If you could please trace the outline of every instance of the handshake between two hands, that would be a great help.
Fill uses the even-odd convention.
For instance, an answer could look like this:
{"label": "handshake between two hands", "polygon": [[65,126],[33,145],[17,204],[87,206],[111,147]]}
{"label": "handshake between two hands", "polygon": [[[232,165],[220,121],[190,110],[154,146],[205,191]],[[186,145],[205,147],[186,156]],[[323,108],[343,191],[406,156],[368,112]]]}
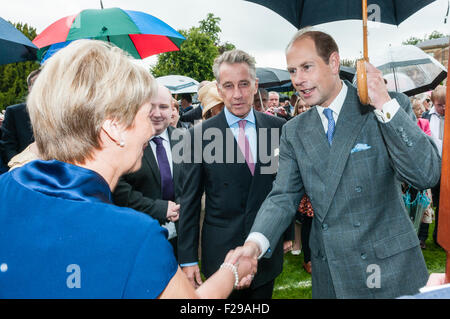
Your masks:
{"label": "handshake between two hands", "polygon": [[[257,271],[257,258],[260,253],[260,248],[256,243],[249,241],[242,246],[229,251],[223,263],[228,263],[236,266],[239,279],[239,283],[236,289],[243,289],[249,287]],[[189,266],[183,267],[184,272],[193,286],[197,289],[202,283],[202,281],[198,265]]]}
{"label": "handshake between two hands", "polygon": [[239,283],[236,289],[243,289],[249,287],[257,271],[257,257],[259,256],[260,252],[259,246],[255,243],[248,241],[243,246],[235,248],[234,250],[230,250],[225,259],[224,263],[230,263],[236,265],[238,271]]}

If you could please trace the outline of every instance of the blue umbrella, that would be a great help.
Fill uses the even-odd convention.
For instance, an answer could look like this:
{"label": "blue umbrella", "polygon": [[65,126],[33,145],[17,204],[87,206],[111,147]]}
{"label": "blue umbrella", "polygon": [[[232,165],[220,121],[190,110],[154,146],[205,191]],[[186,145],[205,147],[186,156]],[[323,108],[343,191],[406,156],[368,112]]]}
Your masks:
{"label": "blue umbrella", "polygon": [[13,26],[13,25],[1,18],[0,19],[0,65],[31,60],[35,60],[36,58],[37,47],[22,33]]}

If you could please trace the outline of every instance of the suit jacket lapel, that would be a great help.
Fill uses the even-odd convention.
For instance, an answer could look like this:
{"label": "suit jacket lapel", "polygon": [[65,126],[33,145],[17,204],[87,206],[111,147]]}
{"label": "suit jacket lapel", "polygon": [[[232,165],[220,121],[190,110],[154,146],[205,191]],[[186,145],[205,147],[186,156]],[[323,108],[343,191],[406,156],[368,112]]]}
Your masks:
{"label": "suit jacket lapel", "polygon": [[328,160],[326,191],[326,196],[324,196],[324,204],[323,218],[325,218],[343,174],[346,165],[352,149],[370,113],[360,104],[356,89],[350,84],[348,84],[348,92],[336,124],[336,128],[330,153]]}
{"label": "suit jacket lapel", "polygon": [[[174,184],[174,185],[178,185],[179,180],[180,176],[180,166],[179,164],[175,164],[172,159],[173,172],[172,173]],[[169,141],[171,150],[172,150],[174,145],[174,141],[172,139],[172,134],[175,129],[171,126],[169,126],[168,129]],[[172,155],[173,157],[173,154]]]}
{"label": "suit jacket lapel", "polygon": [[150,167],[153,175],[159,186],[161,186],[161,179],[159,170],[157,162],[152,150],[151,146],[150,145],[145,148],[143,157]]}
{"label": "suit jacket lapel", "polygon": [[[259,112],[254,110],[255,117],[256,137],[256,154],[252,154],[255,162],[255,168],[254,175],[252,180],[251,189],[254,185],[258,185],[258,180],[260,175],[261,164],[261,160],[259,154],[260,153],[261,141],[266,143],[266,151],[271,151],[270,147],[271,145],[271,138],[270,129],[265,121],[264,117],[260,116]],[[264,141],[260,140],[260,128],[268,128],[266,136],[268,140]],[[250,173],[250,171],[247,164],[246,167]],[[252,194],[252,191],[249,193]],[[239,150],[239,145],[238,148]]]}
{"label": "suit jacket lapel", "polygon": [[328,155],[330,151],[330,146],[326,137],[321,120],[316,108],[315,107],[303,115],[304,119],[301,124],[305,128],[297,130],[299,139],[302,143],[306,152],[314,164],[314,169],[323,182],[325,182],[327,178]]}

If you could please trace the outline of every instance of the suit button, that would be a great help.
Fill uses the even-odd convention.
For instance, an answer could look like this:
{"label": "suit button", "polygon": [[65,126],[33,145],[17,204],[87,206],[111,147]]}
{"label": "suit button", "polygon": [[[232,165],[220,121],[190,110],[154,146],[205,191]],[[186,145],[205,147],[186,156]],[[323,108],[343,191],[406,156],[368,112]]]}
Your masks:
{"label": "suit button", "polygon": [[328,225],[326,224],[324,224],[323,223],[322,228],[324,231],[328,230]]}
{"label": "suit button", "polygon": [[355,188],[355,190],[356,192],[361,193],[362,191],[362,187],[358,186]]}
{"label": "suit button", "polygon": [[367,257],[366,253],[362,253],[361,256],[361,257],[364,261]]}
{"label": "suit button", "polygon": [[326,256],[322,256],[322,261],[326,261]]}
{"label": "suit button", "polygon": [[361,225],[361,223],[359,222],[355,222],[354,225],[354,227],[360,227]]}

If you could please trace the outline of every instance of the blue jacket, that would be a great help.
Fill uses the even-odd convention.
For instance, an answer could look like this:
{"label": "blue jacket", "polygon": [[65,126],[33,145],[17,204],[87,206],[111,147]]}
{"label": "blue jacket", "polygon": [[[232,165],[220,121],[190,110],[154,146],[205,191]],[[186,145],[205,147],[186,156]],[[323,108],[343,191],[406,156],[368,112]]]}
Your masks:
{"label": "blue jacket", "polygon": [[0,298],[155,298],[162,292],[177,270],[177,264],[171,247],[166,238],[168,232],[159,226],[158,222],[146,215],[133,210],[112,205],[110,187],[101,176],[94,172],[77,166],[56,161],[34,161],[29,164],[0,176]]}

